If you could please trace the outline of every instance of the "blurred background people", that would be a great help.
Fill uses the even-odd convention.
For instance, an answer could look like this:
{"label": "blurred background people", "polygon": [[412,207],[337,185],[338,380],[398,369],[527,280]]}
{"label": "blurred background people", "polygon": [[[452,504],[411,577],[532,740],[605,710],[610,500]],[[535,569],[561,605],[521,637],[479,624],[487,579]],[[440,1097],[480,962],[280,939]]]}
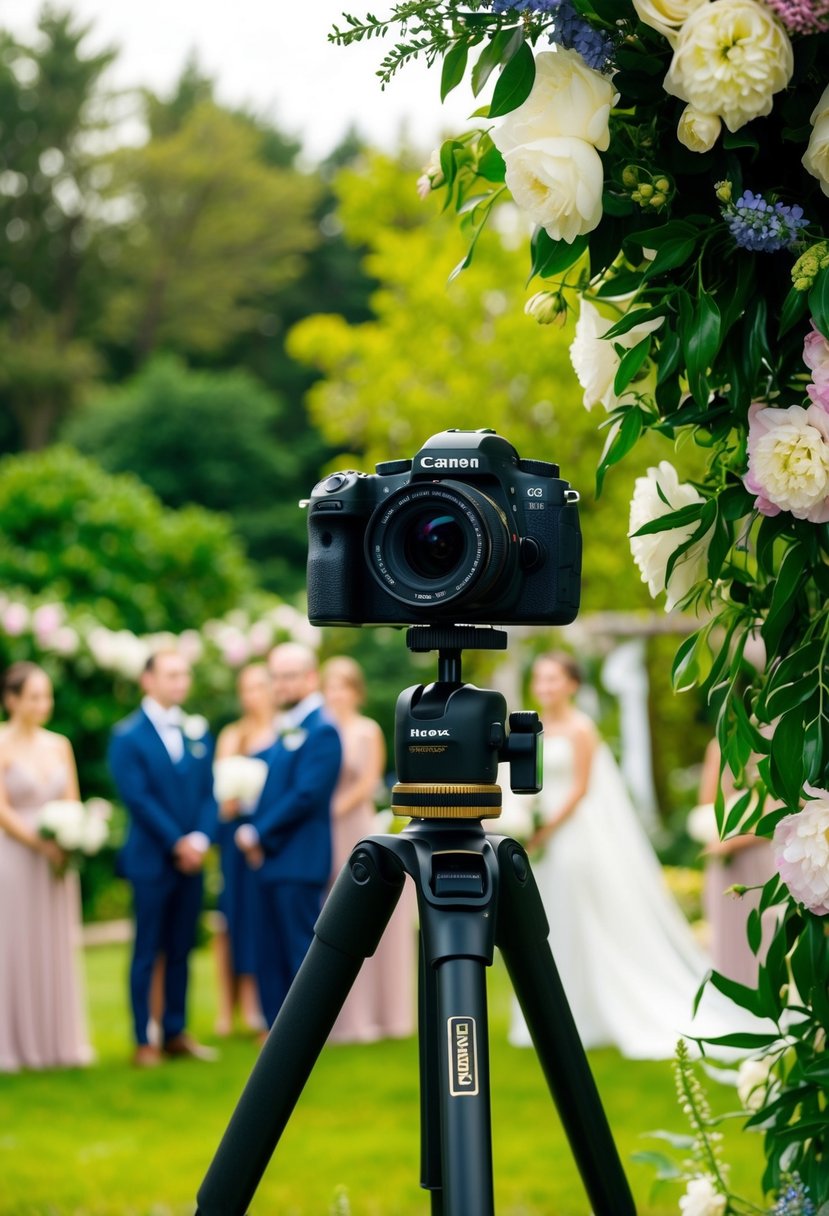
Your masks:
{"label": "blurred background people", "polygon": [[[383,784],[386,756],[385,741],[377,723],[360,712],[365,700],[365,682],[361,668],[351,657],[339,656],[326,661],[322,669],[322,689],[326,705],[338,729],[343,747],[342,769],[332,804],[333,859],[332,882],[336,878],[360,838],[377,830],[374,798]],[[404,1037],[414,1032],[415,930],[414,887],[407,879],[398,904],[374,955],[366,960],[331,1032],[331,1042],[368,1042],[387,1037]]]}
{"label": "blurred background people", "polygon": [[9,720],[0,729],[0,1072],[85,1065],[93,1058],[87,1032],[82,981],[77,952],[80,946],[81,905],[77,872],[66,869],[67,856],[54,842],[40,838],[36,815],[46,803],[56,800],[79,800],[78,777],[70,741],[44,728],[53,711],[53,692],[49,676],[33,662],[17,662],[8,669],[3,682],[3,701]]}
{"label": "blurred background people", "polygon": [[[219,903],[225,926],[214,935],[218,986],[216,1033],[224,1037],[232,1032],[236,1007],[248,1030],[261,1030],[264,1026],[255,974],[255,939],[258,902],[257,879],[234,840],[235,829],[249,818],[252,808],[237,798],[219,803],[219,826],[217,836],[220,852],[223,888]],[[272,682],[265,662],[255,662],[243,667],[237,676],[237,690],[242,716],[221,730],[216,744],[216,761],[240,755],[264,760],[276,741]]]}
{"label": "blurred background people", "polygon": [[279,737],[268,754],[268,776],[250,821],[236,828],[233,838],[258,878],[259,904],[256,938],[256,972],[262,1009],[269,1028],[273,1023],[313,937],[313,928],[321,908],[331,869],[331,800],[339,777],[342,751],[339,735],[325,709],[319,687],[318,659],[312,648],[294,642],[275,646],[268,659],[275,704],[281,713],[277,721]]}
{"label": "blurred background people", "polygon": [[[551,653],[539,656],[533,665],[531,687],[543,721],[544,788],[535,802],[537,821],[526,846],[531,855],[540,850],[532,865],[550,925],[549,941],[582,1041],[587,1048],[613,1045],[630,1058],[672,1058],[679,1035],[692,1029],[700,1034],[737,1029],[734,1007],[715,992],[706,992],[699,1017],[692,1022],[693,998],[710,965],[667,887],[656,855],[630,801],[615,760],[590,719],[573,702],[583,678],[576,662],[567,654]],[[529,1033],[516,1004],[510,1038],[517,1045],[530,1045]]]}
{"label": "blurred background people", "polygon": [[[758,906],[762,887],[776,872],[770,840],[745,832],[721,842],[716,836],[716,824],[713,806],[721,783],[726,804],[738,795],[732,774],[727,767],[721,774],[721,751],[716,738],[710,741],[706,749],[699,790],[700,809],[710,805],[711,839],[705,849],[703,905],[710,932],[709,949],[715,968],[725,976],[752,987],[756,986],[760,964],[763,960],[773,935],[777,911],[769,908],[762,915],[760,947],[756,955],[750,948],[747,933],[747,923],[750,912]],[[735,884],[753,888],[740,897],[729,891]],[[779,803],[767,804],[765,810],[770,811]]]}
{"label": "blurred background people", "polygon": [[[132,884],[135,934],[130,972],[130,991],[136,1047],[133,1059],[139,1068],[160,1064],[163,1054],[213,1059],[216,1053],[196,1042],[186,1031],[186,1005],[189,961],[202,903],[202,872],[204,859],[216,829],[216,808],[213,792],[212,765],[213,743],[201,718],[191,728],[180,709],[190,691],[190,666],[181,654],[171,648],[151,654],[140,681],[144,695],[140,708],[114,728],[109,751],[110,768],[117,790],[129,814],[130,825],[121,860],[123,874]],[[149,1041],[150,997],[153,973],[160,955],[165,960],[161,1047]]]}

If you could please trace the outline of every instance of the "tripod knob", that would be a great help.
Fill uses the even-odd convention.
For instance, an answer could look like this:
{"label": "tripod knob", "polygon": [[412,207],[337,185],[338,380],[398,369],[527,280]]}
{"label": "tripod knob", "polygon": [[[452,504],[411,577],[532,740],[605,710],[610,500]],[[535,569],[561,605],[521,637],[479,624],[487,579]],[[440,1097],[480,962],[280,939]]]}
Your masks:
{"label": "tripod knob", "polygon": [[542,785],[542,754],[540,744],[543,727],[537,714],[532,711],[516,711],[509,715],[510,735],[500,754],[502,759],[510,764],[510,785],[513,792],[534,794],[540,792]]}

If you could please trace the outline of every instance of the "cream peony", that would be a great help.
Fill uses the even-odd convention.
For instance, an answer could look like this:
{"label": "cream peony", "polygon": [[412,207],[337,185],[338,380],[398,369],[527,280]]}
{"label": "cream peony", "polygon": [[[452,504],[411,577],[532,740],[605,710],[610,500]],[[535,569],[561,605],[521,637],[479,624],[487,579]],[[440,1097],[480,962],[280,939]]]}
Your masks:
{"label": "cream peony", "polygon": [[746,488],[757,496],[755,506],[761,513],[772,516],[788,510],[797,518],[822,523],[829,521],[829,414],[821,405],[813,404],[806,408],[795,406],[785,409],[767,407],[755,402],[749,409],[748,468],[744,481]]}
{"label": "cream peony", "polygon": [[620,364],[620,357],[614,348],[617,344],[630,349],[661,324],[661,319],[647,322],[612,340],[605,340],[603,336],[615,323],[614,319],[605,318],[591,302],[582,297],[574,339],[570,347],[571,362],[583,391],[583,404],[588,410],[599,402],[608,410],[615,407],[619,400],[613,390],[614,380]]}
{"label": "cream peony", "polygon": [[576,237],[591,231],[598,225],[602,215],[603,165],[594,147],[583,139],[557,137],[544,139],[513,148],[505,154],[505,181],[518,207],[536,224],[544,228],[553,239],[572,243]]}
{"label": "cream peony", "polygon": [[714,1181],[710,1176],[699,1176],[688,1181],[686,1192],[679,1200],[679,1206],[683,1216],[721,1216],[725,1211],[727,1199],[725,1195],[718,1190]]}
{"label": "cream peony", "polygon": [[697,110],[694,106],[689,104],[685,108],[680,118],[677,129],[677,137],[680,143],[691,151],[698,153],[703,153],[708,151],[713,147],[721,132],[722,124],[721,119],[715,114],[707,114]]}
{"label": "cream peony", "polygon": [[691,104],[701,113],[720,116],[730,131],[735,131],[753,119],[771,112],[773,95],[787,87],[793,71],[793,54],[788,35],[768,10],[754,0],[713,0],[696,9],[681,28],[664,85],[667,92]]}
{"label": "cream peony", "polygon": [[818,116],[814,123],[807,148],[802,158],[802,163],[808,172],[818,180],[824,194],[829,196],[829,109]]}
{"label": "cream peony", "polygon": [[710,530],[683,553],[674,566],[666,587],[666,573],[669,560],[676,549],[691,537],[698,524],[693,523],[640,537],[634,535],[641,527],[659,517],[703,500],[692,486],[679,482],[676,471],[668,461],[662,461],[658,466],[649,468],[646,476],[636,479],[630,512],[629,531],[631,551],[635,562],[653,597],[666,590],[666,611],[670,611],[686,597],[694,584],[707,577],[707,558]]}
{"label": "cream peony", "polygon": [[829,792],[806,787],[811,797],[802,810],[779,821],[775,828],[772,845],[776,865],[781,877],[794,899],[816,914],[823,915],[829,913]]}
{"label": "cream peony", "polygon": [[604,151],[609,147],[609,112],[618,95],[609,79],[587,66],[577,51],[558,48],[554,51],[541,52],[535,58],[536,76],[530,95],[519,107],[505,116],[499,127],[492,132],[493,141],[504,156],[521,146],[553,138],[580,139]]}
{"label": "cream peony", "polygon": [[680,27],[696,9],[709,0],[633,0],[634,9],[641,20],[647,25],[661,33],[674,45]]}

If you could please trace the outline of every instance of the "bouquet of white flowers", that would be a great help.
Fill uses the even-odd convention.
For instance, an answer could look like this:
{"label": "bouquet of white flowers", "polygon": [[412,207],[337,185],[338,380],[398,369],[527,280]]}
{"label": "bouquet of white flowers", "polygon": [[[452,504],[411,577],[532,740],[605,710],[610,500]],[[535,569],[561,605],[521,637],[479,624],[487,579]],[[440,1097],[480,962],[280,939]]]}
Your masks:
{"label": "bouquet of white flowers", "polygon": [[238,800],[244,806],[253,806],[258,799],[264,785],[268,770],[265,760],[239,755],[222,758],[216,761],[213,768],[214,784],[214,794],[219,803]]}
{"label": "bouquet of white flowers", "polygon": [[111,815],[111,804],[102,798],[92,798],[85,803],[74,800],[55,800],[45,803],[38,813],[37,820],[38,833],[42,838],[53,841],[70,856],[68,864],[80,869],[84,857],[93,856],[101,850],[109,836],[109,822]]}

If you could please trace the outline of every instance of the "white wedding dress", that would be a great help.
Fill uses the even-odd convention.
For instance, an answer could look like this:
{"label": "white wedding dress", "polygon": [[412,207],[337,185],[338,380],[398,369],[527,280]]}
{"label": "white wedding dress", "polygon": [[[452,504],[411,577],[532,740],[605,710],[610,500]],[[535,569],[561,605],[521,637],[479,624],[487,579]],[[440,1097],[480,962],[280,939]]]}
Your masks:
{"label": "white wedding dress", "polygon": [[[584,1047],[615,1046],[625,1057],[659,1059],[672,1057],[681,1034],[720,1035],[763,1026],[708,985],[697,1017],[692,1019],[693,1000],[699,985],[711,965],[666,886],[659,862],[633,807],[608,745],[600,743],[594,756],[588,793],[556,831],[542,856],[532,866],[550,925],[549,942]],[[553,735],[544,738],[543,792],[536,799],[505,797],[507,814],[491,827],[506,834],[523,835],[516,817],[540,811],[542,819],[550,820],[564,801],[573,783],[573,750],[569,738]],[[518,1046],[530,1046],[529,1031],[515,1002],[509,1041]]]}

